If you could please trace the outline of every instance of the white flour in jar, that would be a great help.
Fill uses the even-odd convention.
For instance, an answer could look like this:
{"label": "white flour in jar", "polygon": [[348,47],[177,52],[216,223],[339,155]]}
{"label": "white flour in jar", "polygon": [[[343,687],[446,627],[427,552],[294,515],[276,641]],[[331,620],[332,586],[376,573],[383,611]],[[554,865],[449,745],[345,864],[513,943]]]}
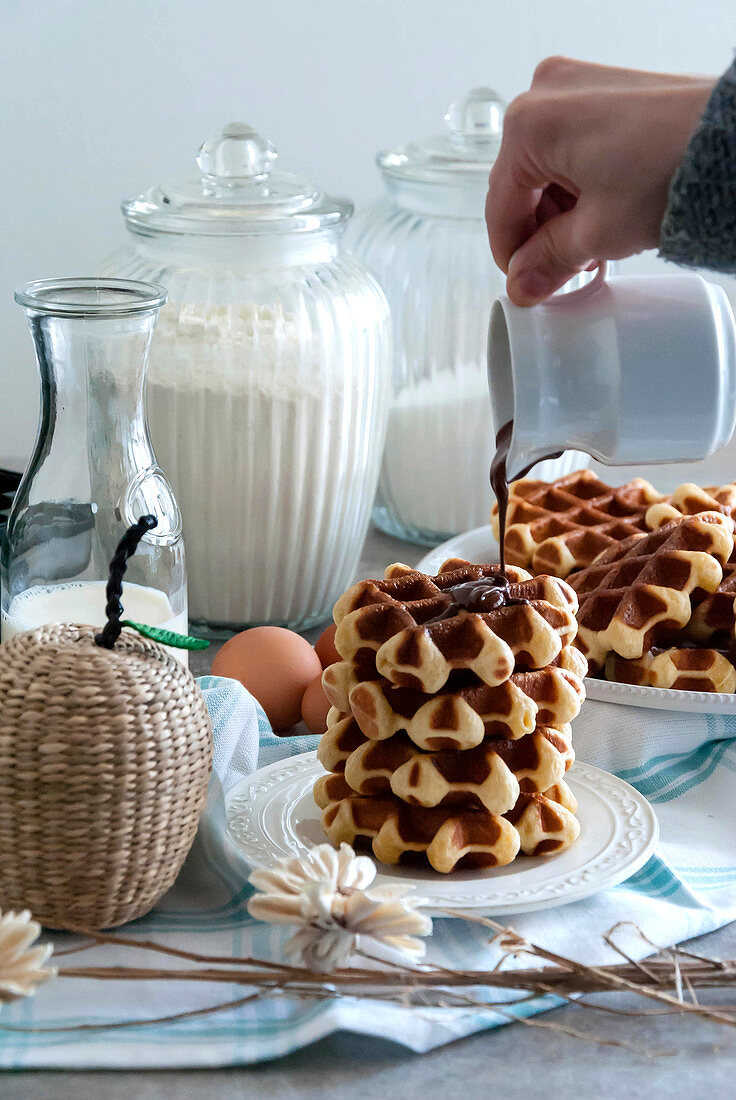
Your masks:
{"label": "white flour in jar", "polygon": [[[391,409],[380,481],[380,495],[404,525],[418,532],[441,539],[488,523],[494,499],[489,480],[490,465],[495,446],[486,368],[475,363],[465,363],[401,390]],[[537,465],[528,476],[552,480],[589,464],[589,456],[570,451],[555,460],[547,460]]]}
{"label": "white flour in jar", "polygon": [[380,483],[381,495],[406,526],[437,535],[461,532],[488,522],[493,498],[489,482],[489,469],[494,448],[492,420],[486,375],[476,364],[465,364],[452,371],[446,371],[401,391],[391,408]]}
{"label": "white flour in jar", "polygon": [[162,310],[151,351],[147,398],[151,434],[157,459],[172,483],[183,517],[188,575],[190,620],[215,624],[290,623],[327,615],[342,588],[346,547],[369,507],[364,498],[365,451],[361,415],[356,398],[345,393],[342,362],[326,362],[320,347],[277,303],[272,307],[249,305],[227,306],[169,305]]}

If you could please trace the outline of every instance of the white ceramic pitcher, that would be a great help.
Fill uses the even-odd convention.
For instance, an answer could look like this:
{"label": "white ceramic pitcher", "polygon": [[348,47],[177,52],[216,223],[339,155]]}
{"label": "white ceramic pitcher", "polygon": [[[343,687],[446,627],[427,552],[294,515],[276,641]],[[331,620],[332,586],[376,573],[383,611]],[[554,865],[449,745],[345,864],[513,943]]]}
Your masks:
{"label": "white ceramic pitcher", "polygon": [[617,276],[608,280],[604,264],[589,285],[531,308],[518,307],[502,296],[492,306],[488,347],[489,387],[496,431],[513,419],[506,474],[511,481],[545,456],[571,448],[584,451],[605,464],[618,465],[687,461],[705,458],[727,443],[736,425],[736,323],[725,291],[696,274],[653,276]]}

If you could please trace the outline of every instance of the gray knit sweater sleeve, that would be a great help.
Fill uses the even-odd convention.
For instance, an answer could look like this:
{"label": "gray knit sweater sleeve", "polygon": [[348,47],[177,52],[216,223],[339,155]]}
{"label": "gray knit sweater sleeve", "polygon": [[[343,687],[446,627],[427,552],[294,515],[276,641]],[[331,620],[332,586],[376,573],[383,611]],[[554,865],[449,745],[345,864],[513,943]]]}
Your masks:
{"label": "gray knit sweater sleeve", "polygon": [[660,255],[676,263],[724,272],[736,272],[736,60],[716,85],[700,123],[692,138],[683,161],[672,180],[668,205],[660,231]]}

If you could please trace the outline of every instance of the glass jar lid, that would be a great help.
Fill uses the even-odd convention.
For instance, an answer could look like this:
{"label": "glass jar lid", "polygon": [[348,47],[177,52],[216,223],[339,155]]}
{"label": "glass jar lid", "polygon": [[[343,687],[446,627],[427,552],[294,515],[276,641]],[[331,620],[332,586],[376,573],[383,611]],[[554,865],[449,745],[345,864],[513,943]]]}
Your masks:
{"label": "glass jar lid", "polygon": [[354,207],[349,201],[323,194],[304,178],[274,168],[278,154],[273,144],[246,124],[230,123],[219,133],[200,147],[196,160],[200,175],[159,185],[134,198],[123,200],[122,209],[128,225],[135,232],[215,235],[276,234],[313,231],[334,226],[350,216]]}
{"label": "glass jar lid", "polygon": [[476,184],[479,178],[485,178],[500,148],[505,102],[495,91],[486,87],[475,87],[461,99],[450,104],[444,116],[447,129],[445,133],[408,143],[393,151],[380,152],[377,157],[377,163],[385,175],[396,179],[459,186],[469,183]]}

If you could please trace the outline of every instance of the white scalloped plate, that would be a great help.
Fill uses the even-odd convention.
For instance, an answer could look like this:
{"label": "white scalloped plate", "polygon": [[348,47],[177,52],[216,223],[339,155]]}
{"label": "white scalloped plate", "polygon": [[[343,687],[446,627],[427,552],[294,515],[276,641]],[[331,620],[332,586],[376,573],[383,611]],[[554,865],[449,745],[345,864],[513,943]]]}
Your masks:
{"label": "white scalloped plate", "polygon": [[[588,699],[655,709],[674,710],[696,713],[736,714],[736,695],[635,686],[590,678],[586,678],[585,682]],[[433,575],[448,557],[460,557],[469,561],[482,563],[498,561],[499,547],[490,526],[483,526],[453,537],[427,553],[417,564],[416,568]]]}
{"label": "white scalloped plate", "polygon": [[[649,802],[630,785],[599,769],[577,761],[566,778],[579,803],[580,839],[567,850],[551,858],[519,858],[508,867],[483,871],[459,871],[445,877],[434,872],[379,865],[379,882],[402,881],[412,883],[433,912],[446,907],[500,916],[554,907],[576,901],[623,882],[643,866],[654,850],[658,837],[658,823]],[[313,751],[265,767],[238,783],[227,797],[227,823],[230,837],[253,867],[268,866],[280,858],[298,856],[316,844],[326,842],[320,826],[320,812],[312,798],[313,783],[324,772]]]}
{"label": "white scalloped plate", "polygon": [[736,714],[736,695],[732,694],[703,692],[636,686],[586,677],[585,682],[587,699],[655,709],[674,710],[691,713]]}

